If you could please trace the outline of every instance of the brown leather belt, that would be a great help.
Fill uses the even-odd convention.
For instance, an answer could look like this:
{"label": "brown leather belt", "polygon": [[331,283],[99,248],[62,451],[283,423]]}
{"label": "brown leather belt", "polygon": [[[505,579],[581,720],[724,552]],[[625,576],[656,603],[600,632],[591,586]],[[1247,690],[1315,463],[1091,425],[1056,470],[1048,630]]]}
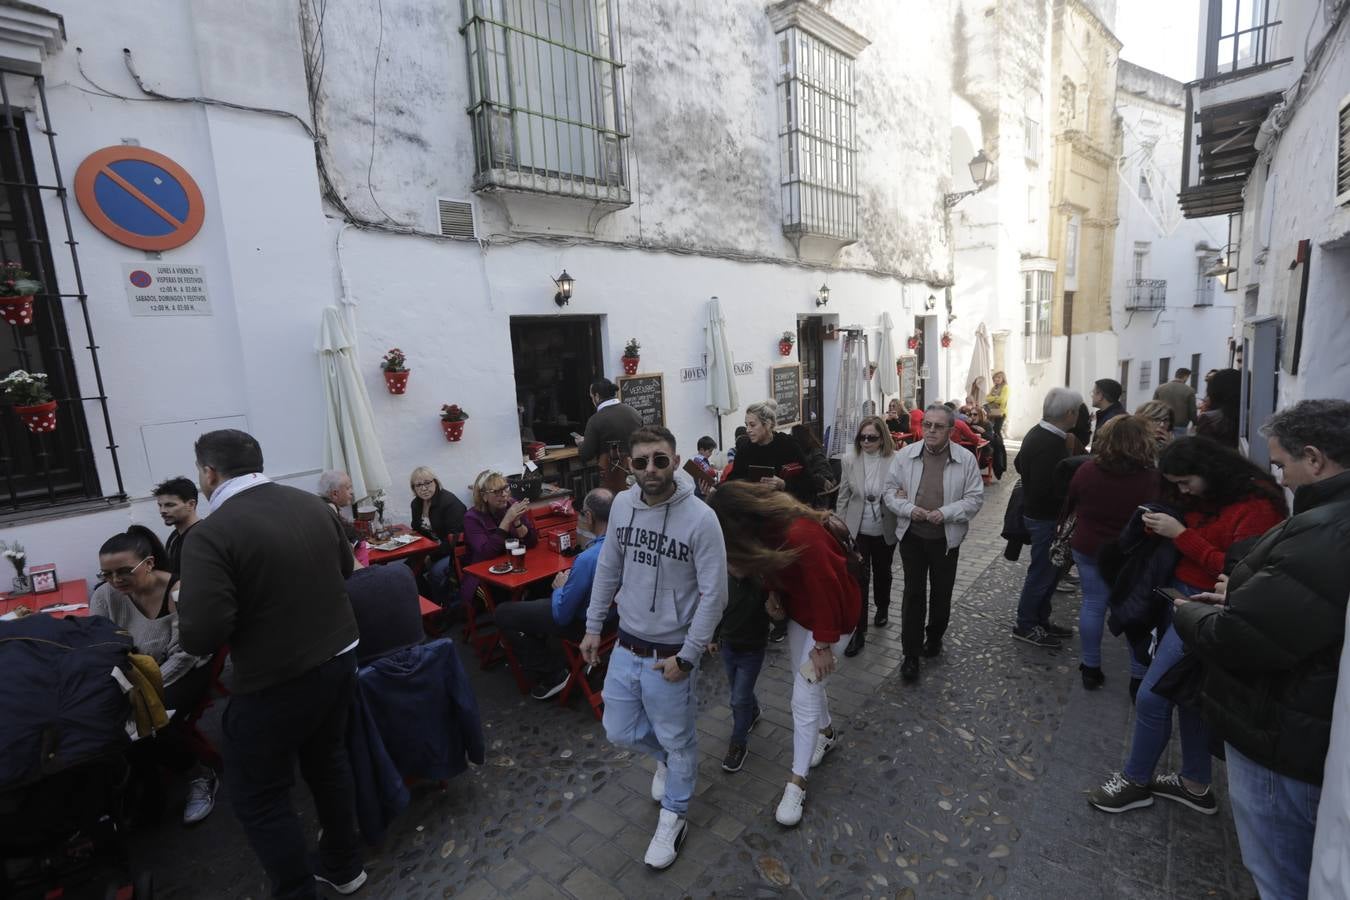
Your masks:
{"label": "brown leather belt", "polygon": [[683,645],[656,644],[640,640],[620,629],[618,633],[617,643],[638,657],[648,658],[663,659],[674,656],[681,650]]}

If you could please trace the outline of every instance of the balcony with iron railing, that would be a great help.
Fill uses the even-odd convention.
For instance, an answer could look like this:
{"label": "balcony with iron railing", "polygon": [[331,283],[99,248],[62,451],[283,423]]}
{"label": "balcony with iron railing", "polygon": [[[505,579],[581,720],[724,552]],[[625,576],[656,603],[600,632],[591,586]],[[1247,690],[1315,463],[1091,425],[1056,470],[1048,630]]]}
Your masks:
{"label": "balcony with iron railing", "polygon": [[1125,305],[1125,310],[1156,310],[1166,308],[1166,291],[1167,281],[1163,279],[1132,279],[1127,281],[1127,293]]}

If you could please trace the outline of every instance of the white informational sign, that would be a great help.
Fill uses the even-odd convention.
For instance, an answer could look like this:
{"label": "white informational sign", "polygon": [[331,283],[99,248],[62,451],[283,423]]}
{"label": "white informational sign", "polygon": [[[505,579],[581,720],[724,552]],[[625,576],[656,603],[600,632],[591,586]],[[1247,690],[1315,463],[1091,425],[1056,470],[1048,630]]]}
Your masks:
{"label": "white informational sign", "polygon": [[212,314],[203,266],[165,263],[123,263],[124,281],[131,313],[135,316],[172,316],[179,315],[202,316]]}
{"label": "white informational sign", "polygon": [[705,380],[707,376],[707,370],[706,366],[696,366],[692,367],[680,368],[680,379],[682,383]]}
{"label": "white informational sign", "polygon": [[754,364],[751,360],[751,362],[734,363],[734,375],[739,376],[754,375]]}

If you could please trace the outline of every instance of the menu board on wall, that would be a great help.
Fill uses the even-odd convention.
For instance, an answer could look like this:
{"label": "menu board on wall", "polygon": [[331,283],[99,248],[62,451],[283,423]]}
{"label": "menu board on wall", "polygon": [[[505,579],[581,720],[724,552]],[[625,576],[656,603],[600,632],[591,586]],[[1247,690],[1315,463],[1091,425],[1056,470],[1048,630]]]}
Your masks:
{"label": "menu board on wall", "polygon": [[801,364],[796,363],[770,366],[771,395],[778,405],[778,415],[777,426],[793,425],[801,420]]}
{"label": "menu board on wall", "polygon": [[638,412],[644,425],[664,425],[665,421],[663,373],[641,373],[630,376],[622,376],[617,379],[620,400]]}
{"label": "menu board on wall", "polygon": [[917,355],[910,355],[901,356],[897,362],[900,386],[899,395],[900,399],[915,402],[917,397],[918,363]]}

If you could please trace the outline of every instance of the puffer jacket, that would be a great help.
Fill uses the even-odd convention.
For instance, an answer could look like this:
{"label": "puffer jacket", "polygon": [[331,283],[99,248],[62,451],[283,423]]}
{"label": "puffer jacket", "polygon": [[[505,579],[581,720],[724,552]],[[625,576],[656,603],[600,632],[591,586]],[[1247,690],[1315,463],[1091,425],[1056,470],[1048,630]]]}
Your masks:
{"label": "puffer jacket", "polygon": [[1229,582],[1225,607],[1192,602],[1178,609],[1173,622],[1184,642],[1206,663],[1201,692],[1202,715],[1218,735],[1254,761],[1280,774],[1320,786],[1328,747],[1350,587],[1350,569],[1343,563],[1350,555],[1350,471],[1299,489],[1295,495],[1294,516],[1267,532],[1235,568]]}

